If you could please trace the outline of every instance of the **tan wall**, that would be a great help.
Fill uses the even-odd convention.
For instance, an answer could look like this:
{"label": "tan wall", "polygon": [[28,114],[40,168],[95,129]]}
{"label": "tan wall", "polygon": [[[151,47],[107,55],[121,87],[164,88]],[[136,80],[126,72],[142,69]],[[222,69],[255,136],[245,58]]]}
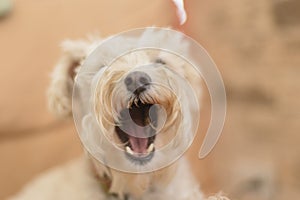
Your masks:
{"label": "tan wall", "polygon": [[[299,137],[300,123],[300,100],[300,78],[300,40],[299,36],[300,22],[298,13],[300,5],[296,0],[281,1],[269,0],[256,1],[250,0],[232,0],[222,1],[186,0],[189,19],[182,29],[201,43],[210,53],[215,60],[223,75],[228,96],[228,109],[227,120],[222,137],[212,154],[204,160],[198,160],[196,156],[201,140],[197,138],[189,156],[193,163],[193,167],[206,192],[213,193],[222,190],[234,199],[298,199],[300,183]],[[88,33],[100,33],[105,36],[132,28],[155,25],[160,26],[167,26],[175,23],[174,13],[170,1],[152,0],[116,0],[112,1],[54,0],[50,1],[24,0],[15,0],[12,14],[0,20],[0,94],[0,198],[16,192],[21,186],[37,174],[50,167],[64,162],[80,154],[81,148],[73,123],[56,121],[47,111],[45,93],[49,80],[49,75],[60,53],[59,44],[64,38],[76,39],[85,37]],[[209,108],[204,108],[204,119],[207,123]]]}

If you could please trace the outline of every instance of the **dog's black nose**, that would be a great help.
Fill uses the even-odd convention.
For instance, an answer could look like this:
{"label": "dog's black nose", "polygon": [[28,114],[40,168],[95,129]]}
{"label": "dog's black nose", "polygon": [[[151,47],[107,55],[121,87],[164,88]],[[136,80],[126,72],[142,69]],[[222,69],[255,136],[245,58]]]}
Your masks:
{"label": "dog's black nose", "polygon": [[144,72],[139,71],[135,71],[130,73],[129,73],[125,79],[124,82],[126,86],[128,91],[133,92],[136,94],[138,94],[144,91],[149,87],[151,80],[150,76]]}

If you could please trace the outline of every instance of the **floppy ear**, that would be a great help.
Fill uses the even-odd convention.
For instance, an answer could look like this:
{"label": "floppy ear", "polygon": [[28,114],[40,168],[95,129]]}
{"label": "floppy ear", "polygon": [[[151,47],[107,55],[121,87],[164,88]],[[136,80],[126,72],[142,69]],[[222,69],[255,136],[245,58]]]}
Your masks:
{"label": "floppy ear", "polygon": [[72,89],[73,91],[74,78],[83,60],[87,55],[90,44],[86,41],[75,41],[67,40],[62,43],[62,47],[63,53],[58,63],[55,67],[51,76],[51,82],[47,93],[49,110],[57,116],[64,118],[70,117],[72,112]]}

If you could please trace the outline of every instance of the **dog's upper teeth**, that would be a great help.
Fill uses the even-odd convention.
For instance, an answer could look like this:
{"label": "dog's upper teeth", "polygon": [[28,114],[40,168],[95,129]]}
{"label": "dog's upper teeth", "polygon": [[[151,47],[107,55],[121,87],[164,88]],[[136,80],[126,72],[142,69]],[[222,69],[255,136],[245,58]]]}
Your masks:
{"label": "dog's upper teeth", "polygon": [[148,148],[147,150],[147,154],[148,153],[152,152],[154,148],[154,145],[155,144],[151,143]]}
{"label": "dog's upper teeth", "polygon": [[134,153],[130,147],[128,146],[125,147],[127,153],[132,154],[130,155],[134,155]]}

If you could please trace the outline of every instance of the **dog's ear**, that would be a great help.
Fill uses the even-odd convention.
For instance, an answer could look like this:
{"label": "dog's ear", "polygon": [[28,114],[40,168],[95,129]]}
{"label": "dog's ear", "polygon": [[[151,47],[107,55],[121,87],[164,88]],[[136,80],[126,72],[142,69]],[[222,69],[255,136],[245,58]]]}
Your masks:
{"label": "dog's ear", "polygon": [[49,110],[57,116],[64,118],[70,117],[72,113],[72,93],[74,81],[74,78],[83,60],[87,55],[90,44],[86,41],[73,41],[67,40],[62,43],[62,47],[63,53],[51,76],[51,82],[47,93]]}

